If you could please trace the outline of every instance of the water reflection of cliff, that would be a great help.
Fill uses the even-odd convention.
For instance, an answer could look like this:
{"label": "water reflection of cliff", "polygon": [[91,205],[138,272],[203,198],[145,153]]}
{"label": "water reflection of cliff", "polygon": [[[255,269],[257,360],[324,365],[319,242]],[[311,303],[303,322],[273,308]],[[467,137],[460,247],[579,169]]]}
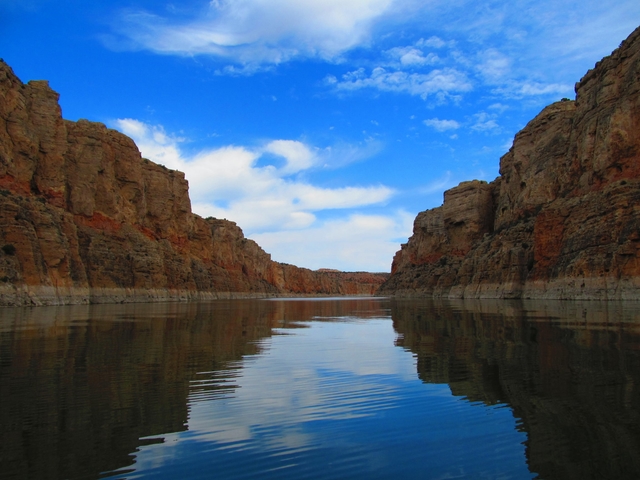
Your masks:
{"label": "water reflection of cliff", "polygon": [[[40,479],[97,478],[100,473],[123,468],[133,463],[133,454],[142,444],[162,441],[161,434],[185,430],[188,418],[188,395],[233,395],[235,378],[243,356],[259,353],[262,339],[271,335],[274,327],[296,327],[296,322],[323,316],[376,308],[372,301],[354,300],[340,302],[220,301],[209,303],[106,306],[45,307],[34,309],[3,309],[0,314],[0,478],[36,478]],[[209,379],[200,372],[211,372]]]}
{"label": "water reflection of cliff", "polygon": [[507,402],[522,421],[521,427],[529,433],[526,448],[530,469],[545,479],[640,478],[640,316],[640,307],[632,303],[623,304],[558,302],[535,303],[494,301],[442,303],[399,301],[393,302],[392,313],[395,328],[400,335],[396,343],[417,355],[418,376],[427,383],[449,383],[453,394],[490,404]]}

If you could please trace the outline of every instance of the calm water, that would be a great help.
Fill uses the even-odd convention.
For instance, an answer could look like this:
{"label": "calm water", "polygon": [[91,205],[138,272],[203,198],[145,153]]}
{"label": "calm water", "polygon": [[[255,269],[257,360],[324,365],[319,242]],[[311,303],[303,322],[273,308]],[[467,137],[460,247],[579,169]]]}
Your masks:
{"label": "calm water", "polygon": [[577,479],[640,478],[640,304],[549,302],[439,302],[378,299],[325,299],[321,300],[245,300],[202,303],[0,309],[0,479],[185,478],[263,478]]}

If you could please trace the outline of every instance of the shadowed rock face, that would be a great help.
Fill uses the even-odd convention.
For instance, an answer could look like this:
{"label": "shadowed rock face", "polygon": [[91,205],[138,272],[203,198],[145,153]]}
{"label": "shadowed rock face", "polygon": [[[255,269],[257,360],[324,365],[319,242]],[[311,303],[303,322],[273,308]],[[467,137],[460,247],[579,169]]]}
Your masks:
{"label": "shadowed rock face", "polygon": [[415,221],[413,235],[394,258],[391,277],[379,291],[384,294],[480,298],[583,298],[618,299],[637,298],[640,291],[640,148],[640,29],[637,29],[619,48],[589,71],[576,86],[576,100],[558,102],[547,107],[515,136],[512,149],[500,159],[500,176],[491,183],[465,182],[445,193],[443,206],[420,213]]}
{"label": "shadowed rock face", "polygon": [[183,173],[171,170],[144,159],[131,139],[98,123],[82,120],[75,122],[63,120],[56,93],[43,80],[23,84],[6,64],[0,61],[0,247],[5,247],[0,253],[0,305],[102,302],[294,294],[322,294],[371,295],[384,280],[386,276],[363,273],[317,272],[275,262],[256,243],[244,237],[241,228],[228,220],[204,219],[192,213],[187,184]]}

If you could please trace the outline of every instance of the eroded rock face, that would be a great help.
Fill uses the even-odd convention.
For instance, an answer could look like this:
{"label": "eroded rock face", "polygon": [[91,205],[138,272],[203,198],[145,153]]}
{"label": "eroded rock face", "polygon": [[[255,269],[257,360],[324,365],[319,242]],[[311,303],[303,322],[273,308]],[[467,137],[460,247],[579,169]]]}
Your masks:
{"label": "eroded rock face", "polygon": [[414,222],[414,234],[395,256],[391,276],[379,292],[386,294],[481,298],[561,298],[640,299],[640,63],[640,27],[619,48],[589,71],[576,86],[576,101],[565,100],[548,106],[515,137],[512,149],[500,159],[500,176],[489,184],[466,182],[445,193],[443,206],[419,214]]}
{"label": "eroded rock face", "polygon": [[192,213],[187,182],[183,173],[171,170],[142,158],[134,142],[126,136],[99,123],[82,120],[75,122],[63,120],[56,93],[43,80],[23,84],[6,64],[0,61],[0,248],[0,286],[0,305],[110,302],[298,294],[373,294],[386,276],[365,273],[317,272],[275,262],[232,221],[213,219],[204,219]]}

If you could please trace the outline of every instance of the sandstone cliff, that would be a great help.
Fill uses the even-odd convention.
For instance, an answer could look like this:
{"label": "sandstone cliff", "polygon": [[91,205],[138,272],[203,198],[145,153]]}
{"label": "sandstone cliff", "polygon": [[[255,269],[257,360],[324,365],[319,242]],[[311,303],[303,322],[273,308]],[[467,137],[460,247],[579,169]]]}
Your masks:
{"label": "sandstone cliff", "polygon": [[640,27],[612,53],[586,74],[576,86],[576,101],[565,100],[548,106],[515,137],[512,148],[500,159],[500,176],[493,182],[465,182],[445,193],[443,206],[420,213],[415,220],[413,235],[394,258],[391,277],[379,291],[384,294],[477,298],[640,299]]}
{"label": "sandstone cliff", "polygon": [[169,170],[143,158],[131,139],[98,123],[81,120],[77,122],[63,120],[57,94],[43,80],[23,84],[6,64],[0,61],[0,305],[138,301],[239,296],[271,296],[291,294],[319,294],[371,295],[384,280],[385,276],[365,273],[317,272],[275,262],[254,242],[244,237],[240,228],[230,221],[199,217],[191,212],[188,185],[183,173]]}

